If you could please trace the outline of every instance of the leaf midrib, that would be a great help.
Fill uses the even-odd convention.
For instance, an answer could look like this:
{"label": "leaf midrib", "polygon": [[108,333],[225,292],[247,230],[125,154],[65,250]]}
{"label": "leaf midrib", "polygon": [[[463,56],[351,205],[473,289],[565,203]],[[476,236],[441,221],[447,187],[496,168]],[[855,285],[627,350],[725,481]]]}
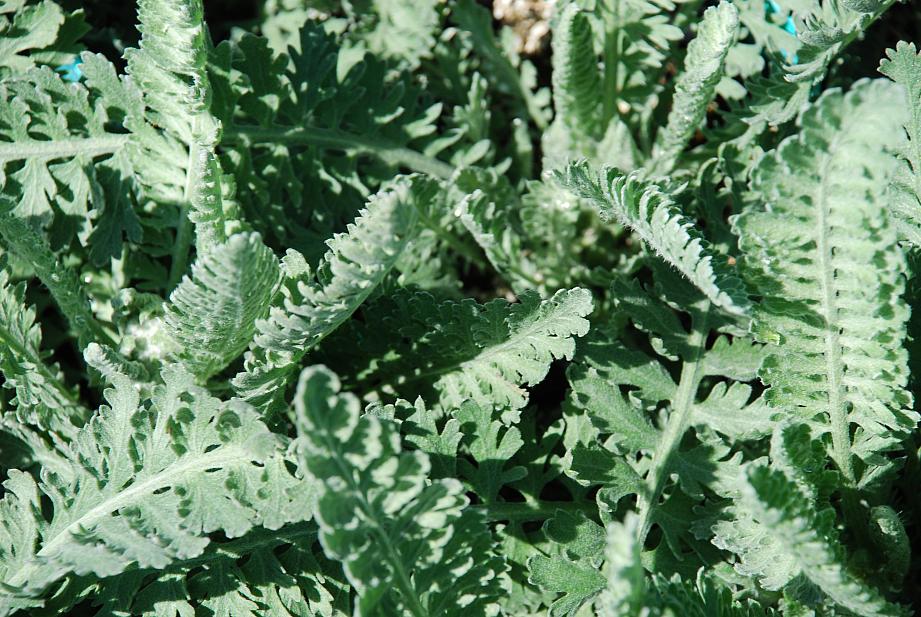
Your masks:
{"label": "leaf midrib", "polygon": [[127,144],[130,139],[130,134],[101,137],[53,139],[45,141],[40,140],[17,141],[0,143],[0,163],[32,158],[53,159],[71,157],[79,155],[96,156],[113,153],[119,150]]}
{"label": "leaf midrib", "polygon": [[115,494],[80,516],[58,532],[51,540],[45,542],[34,558],[7,583],[11,586],[20,586],[28,582],[32,574],[41,568],[43,564],[42,559],[54,554],[55,550],[72,539],[78,530],[90,528],[111,513],[137,502],[141,497],[174,483],[176,479],[197,471],[223,466],[236,461],[244,460],[249,454],[246,449],[236,444],[221,447],[209,452],[188,459],[176,465],[169,467],[158,473]]}
{"label": "leaf midrib", "polygon": [[830,155],[825,157],[820,169],[820,178],[817,193],[817,243],[816,247],[820,265],[821,302],[824,315],[826,375],[828,386],[828,409],[832,432],[833,457],[848,483],[853,484],[855,480],[852,462],[848,421],[841,395],[841,365],[839,325],[837,323],[837,312],[834,259],[829,238],[830,223],[829,216],[830,212],[828,192],[828,180],[832,163],[839,148],[837,136],[828,147]]}

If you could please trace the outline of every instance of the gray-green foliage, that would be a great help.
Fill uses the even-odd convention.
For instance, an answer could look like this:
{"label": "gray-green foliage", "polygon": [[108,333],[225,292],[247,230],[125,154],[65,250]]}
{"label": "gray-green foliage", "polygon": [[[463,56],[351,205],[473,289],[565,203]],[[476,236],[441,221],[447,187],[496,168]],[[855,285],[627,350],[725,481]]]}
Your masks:
{"label": "gray-green foliage", "polygon": [[[142,401],[134,383],[125,375],[116,375],[106,394],[107,400],[73,439],[70,467],[44,474],[39,483],[27,472],[12,471],[1,507],[9,514],[4,518],[2,579],[8,590],[0,605],[4,615],[32,603],[22,598],[38,595],[71,574],[110,577],[131,568],[163,568],[175,561],[196,558],[209,544],[208,534],[219,530],[232,538],[241,536],[258,524],[272,529],[309,516],[308,485],[292,476],[284,464],[281,440],[260,421],[254,409],[239,402],[223,403],[195,385],[190,374],[177,367],[166,367],[149,401]],[[52,506],[47,515],[39,503],[43,494]]]}
{"label": "gray-green foliage", "polygon": [[700,23],[696,37],[688,46],[684,69],[676,83],[673,101],[666,124],[657,135],[650,166],[654,173],[663,174],[671,171],[677,159],[704,118],[717,86],[722,79],[726,57],[737,33],[739,22],[737,11],[733,5],[722,1],[718,6],[707,9]]}
{"label": "gray-green foliage", "polygon": [[573,0],[485,3],[469,0],[268,0],[242,21],[234,8],[200,0],[142,0],[131,10],[51,0],[7,0],[0,8],[0,615],[187,617],[649,617],[900,616],[909,614],[918,577],[917,423],[918,244],[921,239],[921,66],[914,39],[919,8],[886,0]]}
{"label": "gray-green foliage", "polygon": [[748,299],[740,279],[725,263],[726,258],[716,253],[688,219],[684,217],[676,203],[655,185],[645,183],[636,176],[625,176],[616,169],[608,167],[596,172],[584,161],[568,165],[565,170],[557,175],[559,182],[579,196],[592,202],[604,216],[632,229],[654,252],[690,280],[715,304],[732,313],[745,314],[748,310]]}
{"label": "gray-green foliage", "polygon": [[[901,300],[905,257],[897,244],[896,226],[886,213],[887,189],[896,170],[896,158],[872,156],[899,134],[903,110],[897,90],[884,81],[858,83],[848,94],[829,90],[803,117],[801,133],[784,141],[756,165],[751,184],[753,205],[735,221],[750,278],[762,301],[755,313],[755,329],[761,339],[773,344],[762,368],[762,380],[771,387],[767,394],[770,404],[821,428],[831,457],[849,484],[869,483],[887,464],[878,454],[898,445],[904,435],[914,427],[919,416],[910,410],[911,396],[907,391],[907,353],[898,342],[904,336],[908,310]],[[867,262],[880,264],[880,271],[866,272]],[[803,161],[794,171],[786,162],[791,160]],[[821,137],[832,132],[837,138],[826,141]]]}
{"label": "gray-green foliage", "polygon": [[921,243],[921,221],[918,216],[921,211],[921,78],[921,60],[914,44],[900,41],[895,48],[887,50],[886,57],[880,63],[879,71],[904,88],[908,110],[908,115],[904,123],[907,142],[903,142],[900,154],[904,162],[892,181],[895,188],[891,197],[894,202],[891,206],[897,215],[896,220],[900,235],[917,246]]}
{"label": "gray-green foliage", "polygon": [[357,607],[361,615],[435,615],[494,614],[504,568],[501,558],[494,554],[491,537],[482,514],[464,508],[468,502],[460,483],[451,478],[427,483],[430,463],[426,455],[419,451],[403,452],[394,421],[361,414],[360,401],[353,395],[339,393],[340,385],[335,375],[321,366],[302,371],[295,400],[295,421],[298,432],[298,454],[308,470],[324,482],[319,491],[317,511],[321,542],[330,556],[343,562],[347,577],[362,597]]}
{"label": "gray-green foliage", "polygon": [[330,250],[313,273],[300,254],[292,252],[286,256],[285,275],[282,291],[271,308],[268,317],[257,322],[257,334],[246,357],[245,368],[234,381],[234,386],[243,398],[268,411],[284,394],[285,385],[304,354],[349,318],[394,266],[402,251],[414,238],[420,209],[426,199],[431,199],[435,183],[418,177],[398,181],[393,187],[375,196],[347,233],[338,234],[328,242]]}
{"label": "gray-green foliage", "polygon": [[165,309],[164,325],[178,356],[189,370],[198,376],[206,378],[222,369],[245,349],[254,334],[256,321],[264,317],[281,276],[277,259],[263,243],[257,233],[234,235],[224,243],[212,247],[201,255],[193,266],[191,277],[186,277],[172,293]]}

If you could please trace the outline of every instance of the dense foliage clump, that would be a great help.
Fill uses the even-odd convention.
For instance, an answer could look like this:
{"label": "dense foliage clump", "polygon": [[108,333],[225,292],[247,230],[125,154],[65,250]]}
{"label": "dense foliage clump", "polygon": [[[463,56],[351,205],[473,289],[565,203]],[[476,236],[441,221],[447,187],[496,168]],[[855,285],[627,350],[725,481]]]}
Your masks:
{"label": "dense foliage clump", "polygon": [[479,3],[469,0],[268,0],[256,3],[138,0],[135,12],[101,1],[12,0],[0,8],[0,615],[191,617],[528,617],[636,617],[899,616],[912,614],[921,579],[917,316],[921,202],[921,56],[910,39],[921,12],[886,0],[573,0]]}

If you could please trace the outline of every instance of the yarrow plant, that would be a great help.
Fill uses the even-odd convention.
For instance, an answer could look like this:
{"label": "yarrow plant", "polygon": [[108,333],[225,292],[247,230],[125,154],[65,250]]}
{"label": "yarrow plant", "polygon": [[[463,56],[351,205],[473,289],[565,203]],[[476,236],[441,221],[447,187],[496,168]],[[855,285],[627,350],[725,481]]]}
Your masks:
{"label": "yarrow plant", "polygon": [[244,20],[199,0],[137,0],[136,20],[62,0],[11,0],[0,7],[0,615],[212,617],[635,617],[906,617],[921,597],[918,377],[918,248],[921,243],[921,53],[899,36],[921,13],[888,0],[565,0],[533,6],[521,23],[500,23],[523,9],[465,0],[268,0]]}

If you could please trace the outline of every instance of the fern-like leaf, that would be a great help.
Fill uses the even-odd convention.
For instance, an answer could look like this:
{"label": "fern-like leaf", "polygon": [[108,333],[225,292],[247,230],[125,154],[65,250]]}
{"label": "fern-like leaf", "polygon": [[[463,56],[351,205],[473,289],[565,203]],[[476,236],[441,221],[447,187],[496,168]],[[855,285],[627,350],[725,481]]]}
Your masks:
{"label": "fern-like leaf", "polygon": [[277,257],[262,243],[259,234],[246,233],[235,235],[201,255],[193,267],[191,277],[187,276],[173,292],[165,311],[165,329],[178,348],[178,356],[192,373],[204,379],[221,370],[247,347],[255,331],[256,320],[264,317],[280,279],[280,273]]}
{"label": "fern-like leaf", "polygon": [[[544,302],[536,292],[525,292],[519,296],[520,304],[511,304],[501,298],[481,305],[471,299],[439,302],[426,292],[396,294],[369,307],[376,321],[344,331],[347,340],[360,340],[364,349],[381,356],[373,358],[370,370],[360,372],[356,378],[386,394],[411,399],[418,395],[437,403],[446,411],[456,410],[468,399],[487,410],[498,411],[506,424],[515,424],[529,397],[522,385],[535,385],[545,377],[554,359],[572,358],[575,348],[574,336],[583,336],[588,330],[587,318],[593,307],[590,291],[584,289],[560,290]],[[327,353],[332,364],[341,358],[343,372],[360,369],[346,352],[345,358],[335,352],[340,345],[337,339]],[[397,333],[404,344],[393,344]]]}
{"label": "fern-like leaf", "polygon": [[[3,191],[14,203],[12,214],[33,224],[49,227],[55,236],[74,232],[80,244],[91,247],[91,260],[99,266],[112,257],[121,257],[122,236],[134,241],[140,240],[140,227],[132,209],[126,208],[123,196],[129,194],[125,176],[131,175],[127,153],[130,136],[114,128],[121,120],[119,112],[109,110],[102,94],[80,85],[65,82],[46,66],[5,81],[0,87],[0,157]],[[93,54],[87,54],[86,62],[95,69],[99,62],[110,63]]]}
{"label": "fern-like leaf", "polygon": [[563,7],[553,38],[553,86],[555,115],[571,130],[577,131],[587,137],[597,137],[601,132],[601,85],[594,45],[594,36],[590,21],[575,2]]}
{"label": "fern-like leaf", "polygon": [[876,590],[855,578],[847,569],[836,546],[833,511],[815,511],[809,498],[781,471],[758,464],[749,470],[742,491],[741,500],[744,508],[769,531],[774,543],[780,548],[790,576],[803,575],[832,599],[836,604],[857,615],[864,617],[896,617],[908,614],[903,608],[890,603]]}
{"label": "fern-like leaf", "polygon": [[68,62],[84,48],[77,41],[89,28],[83,20],[83,11],[65,13],[57,2],[50,0],[41,0],[33,3],[22,0],[5,1],[0,8],[0,77],[6,78],[23,72],[37,64],[59,65]]}
{"label": "fern-like leaf", "polygon": [[6,204],[0,202],[0,237],[5,245],[21,259],[30,264],[38,277],[46,286],[77,337],[80,346],[84,347],[92,342],[114,344],[109,333],[96,318],[91,308],[90,302],[74,269],[65,265],[52,250],[45,236],[35,229],[33,225],[8,211],[4,211]]}
{"label": "fern-like leaf", "polygon": [[713,98],[717,86],[723,76],[726,57],[739,29],[739,14],[733,4],[723,1],[718,6],[709,8],[705,11],[696,37],[689,45],[684,68],[677,81],[673,102],[666,125],[658,135],[649,168],[656,174],[665,175],[672,170],[679,156],[705,117],[707,107]]}
{"label": "fern-like leaf", "polygon": [[[762,159],[753,173],[751,205],[735,222],[749,277],[763,298],[755,317],[755,329],[765,341],[783,344],[772,348],[760,374],[769,386],[767,401],[813,424],[824,437],[831,457],[851,486],[872,478],[890,464],[880,453],[898,448],[902,437],[915,426],[919,416],[909,409],[910,395],[906,390],[907,358],[903,346],[908,310],[901,300],[905,264],[894,227],[889,220],[885,190],[896,169],[896,159],[876,155],[899,135],[902,115],[899,93],[886,81],[859,82],[847,95],[831,90],[803,115],[801,134],[789,138]],[[880,264],[879,270],[867,271],[866,263]]]}
{"label": "fern-like leaf", "polygon": [[181,0],[177,2],[163,2],[159,0],[143,0],[138,3],[138,18],[141,37],[139,48],[126,50],[127,71],[142,93],[146,108],[144,120],[161,132],[153,132],[137,117],[129,117],[128,127],[136,133],[135,141],[140,154],[135,161],[145,184],[161,195],[161,200],[180,205],[180,213],[174,246],[170,281],[174,286],[185,272],[192,235],[189,223],[194,222],[197,248],[203,252],[212,245],[226,239],[228,227],[235,227],[237,215],[232,203],[224,200],[220,167],[214,151],[219,140],[220,124],[210,112],[210,84],[206,69],[209,45],[201,0]]}
{"label": "fern-like leaf", "polygon": [[797,37],[802,43],[795,62],[789,62],[784,68],[786,73],[785,78],[791,82],[815,83],[822,78],[833,60],[845,47],[858,38],[893,4],[895,0],[844,0],[835,2],[825,1],[810,3],[812,11],[804,16],[797,27]]}
{"label": "fern-like leaf", "polygon": [[438,184],[420,177],[409,177],[398,181],[371,199],[349,230],[328,241],[329,249],[315,275],[307,271],[305,265],[296,265],[296,259],[288,259],[289,276],[284,285],[280,300],[272,307],[268,319],[257,321],[257,335],[246,356],[245,370],[235,378],[234,385],[241,397],[265,411],[275,408],[282,399],[288,379],[306,352],[315,346],[351,316],[389,272],[415,234],[419,207],[431,199]]}
{"label": "fern-like leaf", "polygon": [[609,523],[606,532],[605,569],[606,583],[605,587],[596,603],[599,613],[608,617],[631,617],[641,614],[646,601],[646,578],[641,559],[642,547],[637,541],[640,523],[639,518],[634,512],[628,512],[623,521]]}
{"label": "fern-like leaf", "polygon": [[[148,405],[143,405],[135,385],[125,376],[116,376],[113,388],[106,391],[107,402],[76,435],[70,475],[44,474],[39,484],[27,474],[13,472],[11,491],[3,498],[1,509],[21,512],[19,517],[3,517],[3,543],[0,576],[6,590],[0,598],[0,614],[5,614],[53,591],[54,584],[69,574],[91,574],[101,578],[116,575],[131,567],[164,568],[174,560],[191,558],[201,554],[209,543],[208,534],[220,530],[228,537],[237,537],[260,525],[274,530],[288,522],[310,517],[301,496],[311,490],[286,469],[279,439],[260,422],[254,410],[241,402],[223,403],[194,385],[193,377],[177,366],[163,369],[163,384],[155,389]],[[49,501],[49,510],[38,505],[42,494]],[[31,529],[25,537],[10,525]]]}
{"label": "fern-like leaf", "polygon": [[719,255],[694,227],[692,221],[685,217],[670,196],[654,185],[644,183],[636,174],[624,175],[616,169],[607,167],[595,172],[586,161],[569,164],[564,172],[557,172],[557,180],[578,196],[592,201],[604,216],[614,219],[633,230],[655,253],[680,272],[695,285],[716,305],[733,314],[744,315],[750,311],[750,304],[742,282],[726,263],[726,257]]}
{"label": "fern-like leaf", "polygon": [[881,61],[879,71],[903,87],[907,97],[909,116],[904,128],[909,140],[899,154],[904,162],[896,178],[895,201],[892,208],[899,226],[900,234],[916,246],[921,246],[921,57],[918,53],[914,44],[900,41],[895,48],[886,51],[886,58]]}
{"label": "fern-like leaf", "polygon": [[299,454],[310,473],[322,480],[317,511],[321,543],[328,556],[343,562],[347,577],[359,595],[356,613],[366,617],[405,614],[420,617],[431,615],[459,616],[473,614],[496,614],[504,565],[493,553],[491,534],[481,514],[469,509],[461,484],[453,479],[426,482],[430,466],[428,456],[418,451],[402,452],[396,424],[372,415],[362,415],[359,400],[352,394],[341,393],[338,378],[326,368],[318,367],[303,370],[298,384],[295,406]]}
{"label": "fern-like leaf", "polygon": [[42,335],[39,325],[35,323],[35,309],[25,304],[25,283],[13,284],[10,280],[10,272],[4,260],[0,260],[0,370],[3,374],[5,387],[15,390],[16,417],[18,421],[68,440],[75,438],[78,427],[89,417],[89,412],[79,401],[75,392],[64,384],[62,373],[58,367],[47,362],[45,352],[40,349]]}

